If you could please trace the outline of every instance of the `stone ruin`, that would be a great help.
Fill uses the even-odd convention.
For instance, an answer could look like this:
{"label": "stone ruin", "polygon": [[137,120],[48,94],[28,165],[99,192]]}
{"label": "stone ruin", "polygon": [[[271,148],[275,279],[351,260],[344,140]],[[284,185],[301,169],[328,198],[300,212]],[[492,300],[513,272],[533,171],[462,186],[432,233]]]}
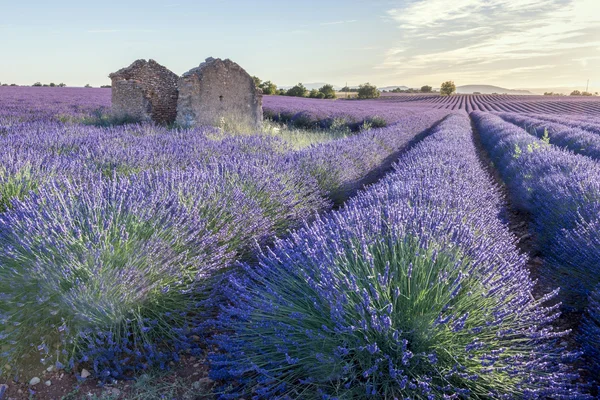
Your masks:
{"label": "stone ruin", "polygon": [[209,58],[199,66],[189,71],[180,78],[178,84],[179,96],[177,106],[177,123],[184,127],[190,127],[206,125],[213,126],[223,126],[228,129],[241,131],[259,129],[263,122],[262,101],[262,93],[256,86],[251,76],[237,64],[228,59],[224,60]]}
{"label": "stone ruin", "polygon": [[179,77],[165,67],[152,60],[137,60],[129,66],[109,75],[112,81],[112,113],[117,116],[130,117],[142,121],[153,121],[159,124],[169,124],[176,121],[178,96],[177,85]]}
{"label": "stone ruin", "polygon": [[238,131],[260,129],[263,120],[262,103],[262,93],[256,86],[251,76],[237,64],[228,59],[224,60],[208,58],[205,62],[180,77],[155,61],[138,60],[129,66],[109,75],[112,81],[112,111],[114,115],[131,117],[141,121],[153,121],[160,124],[168,124],[176,122],[182,127],[209,126],[222,126],[227,129]]}

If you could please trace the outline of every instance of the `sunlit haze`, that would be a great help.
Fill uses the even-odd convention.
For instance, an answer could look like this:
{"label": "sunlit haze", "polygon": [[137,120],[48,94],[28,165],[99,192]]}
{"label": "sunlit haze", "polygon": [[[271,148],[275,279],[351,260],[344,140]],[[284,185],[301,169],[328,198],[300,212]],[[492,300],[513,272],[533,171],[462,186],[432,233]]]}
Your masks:
{"label": "sunlit haze", "polygon": [[600,5],[597,0],[451,0],[377,1],[346,0],[285,2],[269,0],[248,1],[220,0],[209,1],[169,0],[81,2],[72,0],[15,2],[3,0],[0,17],[0,82],[30,85],[36,82],[63,82],[70,86],[109,84],[108,74],[140,58],[152,58],[180,75],[210,56],[233,59],[250,73],[285,87],[297,83],[327,82],[338,86],[359,84],[368,81],[381,86],[401,85],[416,87],[427,84],[436,87],[444,80],[454,80],[457,85],[486,84],[512,88],[585,88],[589,78],[590,91],[600,91]]}

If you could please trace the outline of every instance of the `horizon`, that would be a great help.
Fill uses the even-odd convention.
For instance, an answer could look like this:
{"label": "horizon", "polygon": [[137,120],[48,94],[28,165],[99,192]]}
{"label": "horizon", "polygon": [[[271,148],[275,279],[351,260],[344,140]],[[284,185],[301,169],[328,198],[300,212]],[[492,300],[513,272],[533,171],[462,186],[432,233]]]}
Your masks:
{"label": "horizon", "polygon": [[281,6],[272,0],[260,0],[252,3],[230,0],[192,3],[188,0],[177,0],[164,4],[155,1],[120,3],[110,0],[100,5],[82,5],[72,0],[64,0],[49,4],[37,1],[24,5],[12,3],[4,6],[0,27],[0,33],[5,39],[0,49],[8,61],[0,64],[0,82],[28,86],[35,82],[64,84],[73,87],[89,84],[95,87],[110,84],[108,74],[129,65],[136,59],[153,59],[179,75],[198,65],[208,57],[229,58],[263,80],[269,80],[282,87],[299,83],[325,82],[338,86],[355,86],[368,81],[378,86],[439,87],[442,81],[453,80],[458,85],[491,85],[513,90],[585,89],[588,78],[591,93],[600,89],[600,69],[593,66],[600,58],[600,20],[593,0],[461,0],[449,4],[443,0],[390,1],[336,0],[325,2],[308,1]]}

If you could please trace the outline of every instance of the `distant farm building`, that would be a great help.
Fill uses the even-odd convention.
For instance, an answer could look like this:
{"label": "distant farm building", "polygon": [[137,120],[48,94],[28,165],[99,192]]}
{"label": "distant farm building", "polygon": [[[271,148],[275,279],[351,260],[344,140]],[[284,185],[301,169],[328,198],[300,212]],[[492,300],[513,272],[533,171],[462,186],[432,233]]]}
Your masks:
{"label": "distant farm building", "polygon": [[109,75],[112,81],[112,111],[114,115],[131,117],[143,121],[153,121],[160,124],[167,124],[172,123],[176,120],[178,92],[177,88],[178,76],[153,60],[137,60],[129,66]]}
{"label": "distant farm building", "polygon": [[263,117],[262,106],[262,95],[249,74],[237,64],[228,59],[224,60],[209,58],[199,66],[189,71],[180,78],[178,84],[179,95],[177,105],[177,122],[180,126],[189,127],[208,125],[213,126],[220,126],[224,124],[234,129],[258,129],[262,124]]}

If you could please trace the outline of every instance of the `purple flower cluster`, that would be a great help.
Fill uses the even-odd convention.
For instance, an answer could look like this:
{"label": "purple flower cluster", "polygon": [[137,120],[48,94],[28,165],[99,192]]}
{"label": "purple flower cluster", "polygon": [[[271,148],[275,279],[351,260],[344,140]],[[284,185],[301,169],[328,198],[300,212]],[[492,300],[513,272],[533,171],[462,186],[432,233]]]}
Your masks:
{"label": "purple flower cluster", "polygon": [[365,184],[373,182],[383,174],[397,158],[399,153],[426,134],[429,128],[444,118],[449,112],[439,110],[423,111],[421,114],[404,117],[388,127],[370,130],[347,138],[312,147],[297,152],[292,155],[293,163],[310,176],[316,178],[320,186],[334,201],[341,203]]}
{"label": "purple flower cluster", "polygon": [[599,283],[600,259],[598,249],[595,245],[599,240],[600,231],[594,228],[598,226],[598,206],[600,199],[600,165],[591,159],[557,148],[529,135],[526,131],[490,113],[471,113],[480,132],[482,140],[518,207],[530,213],[533,219],[541,247],[547,256],[554,271],[555,282],[561,286],[565,304],[580,310],[585,307],[585,299],[592,288]]}
{"label": "purple flower cluster", "polygon": [[600,375],[600,285],[589,295],[589,303],[583,321],[582,327],[579,334],[578,339],[588,357],[589,362],[588,369],[593,373],[596,378]]}
{"label": "purple flower cluster", "polygon": [[579,116],[600,114],[600,97],[581,96],[563,96],[557,97],[525,95],[500,95],[494,94],[470,95],[464,94],[449,96],[442,96],[434,94],[414,95],[391,95],[383,96],[377,101],[389,103],[409,104],[413,107],[430,107],[453,110],[464,110],[468,112],[479,111],[544,114],[561,115],[575,115]]}
{"label": "purple flower cluster", "polygon": [[572,376],[561,361],[568,354],[555,343],[565,334],[553,331],[550,324],[556,317],[556,307],[542,306],[554,293],[534,301],[531,295],[533,284],[508,229],[499,219],[504,207],[499,193],[479,162],[468,117],[456,113],[436,126],[431,135],[402,156],[392,173],[351,200],[341,209],[306,225],[262,254],[258,265],[243,264],[241,270],[231,273],[230,282],[223,289],[229,299],[215,323],[224,333],[215,338],[220,350],[212,356],[212,377],[223,382],[223,398],[398,398],[414,399],[457,398],[586,398],[571,387]]}
{"label": "purple flower cluster", "polygon": [[0,332],[0,344],[5,350],[2,365],[19,363],[21,356],[40,353],[45,362],[55,361],[61,365],[79,361],[90,363],[97,375],[107,379],[122,376],[129,371],[177,359],[177,352],[192,345],[185,337],[198,329],[194,326],[205,302],[200,302],[212,288],[213,274],[230,266],[232,260],[249,258],[257,244],[264,244],[331,206],[330,197],[342,202],[352,191],[382,174],[387,162],[447,114],[444,110],[405,116],[389,128],[362,132],[354,136],[296,151],[277,137],[259,135],[233,136],[214,129],[172,130],[152,125],[129,125],[114,127],[100,127],[62,122],[53,116],[62,105],[38,116],[16,119],[20,111],[11,109],[10,102],[1,109],[0,168],[0,295],[4,300],[0,313],[5,324]]}
{"label": "purple flower cluster", "polygon": [[380,118],[388,124],[392,124],[402,118],[413,115],[417,115],[430,107],[417,106],[413,107],[399,106],[392,103],[385,103],[375,100],[352,101],[312,99],[296,97],[274,96],[263,96],[263,107],[265,116],[276,121],[287,122],[301,126],[311,126],[323,128],[328,128],[336,124],[342,124],[356,130],[364,123],[376,117]]}
{"label": "purple flower cluster", "polygon": [[529,116],[522,115],[514,113],[499,113],[498,115],[506,121],[514,124],[524,129],[538,138],[544,138],[548,142],[559,147],[568,149],[576,153],[588,156],[595,159],[600,159],[600,135],[572,126],[566,125],[567,122],[561,123],[551,122]]}
{"label": "purple flower cluster", "polygon": [[0,135],[4,126],[9,124],[13,125],[22,122],[38,120],[58,120],[62,118],[85,117],[96,111],[107,111],[110,107],[111,91],[106,89],[76,88],[25,87],[0,87]]}
{"label": "purple flower cluster", "polygon": [[534,114],[526,114],[529,116],[539,119],[581,129],[598,134],[600,134],[600,117],[595,117],[587,115],[570,115]]}

